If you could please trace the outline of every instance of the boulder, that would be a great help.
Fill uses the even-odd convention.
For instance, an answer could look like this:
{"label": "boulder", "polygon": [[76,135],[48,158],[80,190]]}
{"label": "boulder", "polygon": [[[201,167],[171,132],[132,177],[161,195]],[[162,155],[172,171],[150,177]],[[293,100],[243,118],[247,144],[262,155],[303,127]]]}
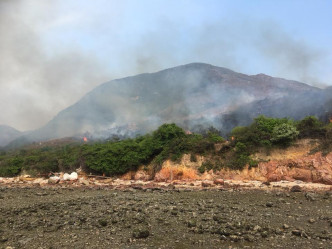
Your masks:
{"label": "boulder", "polygon": [[294,185],[290,190],[290,192],[301,192],[302,190],[302,188],[298,185]]}
{"label": "boulder", "polygon": [[214,185],[212,181],[204,181],[201,183],[202,187],[212,187]]}
{"label": "boulder", "polygon": [[214,182],[215,185],[224,185],[224,180],[222,179],[215,179]]}
{"label": "boulder", "polygon": [[56,184],[60,182],[60,177],[58,176],[52,176],[48,179],[48,183],[51,184]]}
{"label": "boulder", "polygon": [[87,186],[91,185],[90,184],[89,180],[83,179],[85,178],[80,178],[79,181],[80,184]]}
{"label": "boulder", "polygon": [[63,176],[63,180],[66,181],[73,181],[78,179],[78,174],[75,172],[70,173],[72,174],[65,173]]}

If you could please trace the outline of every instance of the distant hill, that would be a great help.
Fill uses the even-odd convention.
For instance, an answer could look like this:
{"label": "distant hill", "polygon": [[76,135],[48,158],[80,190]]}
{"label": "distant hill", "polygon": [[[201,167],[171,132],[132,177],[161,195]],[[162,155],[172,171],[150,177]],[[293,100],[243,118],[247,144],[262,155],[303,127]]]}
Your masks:
{"label": "distant hill", "polygon": [[19,131],[9,126],[4,125],[0,125],[0,147],[1,147],[6,145],[17,138],[23,134]]}
{"label": "distant hill", "polygon": [[260,114],[282,117],[288,116],[297,119],[303,118],[306,114],[321,116],[330,108],[327,104],[332,95],[331,91],[327,91],[295,81],[272,77],[263,74],[253,75],[247,75],[224,68],[202,63],[193,63],[186,65],[180,66],[153,73],[149,73],[113,80],[100,85],[84,96],[78,102],[62,111],[43,127],[26,136],[30,141],[37,140],[50,139],[88,134],[95,137],[108,137],[113,134],[122,135],[133,135],[149,131],[164,123],[174,122],[187,129],[193,129],[198,125],[212,125],[227,132],[231,126],[247,122],[254,117]]}

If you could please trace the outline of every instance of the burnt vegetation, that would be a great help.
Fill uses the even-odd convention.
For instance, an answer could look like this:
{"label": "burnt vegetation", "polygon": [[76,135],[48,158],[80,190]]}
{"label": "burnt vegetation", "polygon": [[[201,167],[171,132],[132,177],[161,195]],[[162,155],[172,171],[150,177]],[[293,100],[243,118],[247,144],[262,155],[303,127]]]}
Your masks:
{"label": "burnt vegetation", "polygon": [[[287,118],[271,118],[259,115],[249,126],[242,126],[236,127],[230,132],[228,142],[220,136],[220,132],[214,128],[201,129],[200,133],[188,134],[181,128],[174,124],[164,124],[152,133],[130,139],[90,142],[85,144],[74,142],[52,146],[26,146],[19,149],[8,151],[0,151],[0,176],[14,176],[24,172],[32,175],[45,174],[58,171],[72,171],[80,167],[86,172],[96,174],[103,174],[107,176],[121,175],[129,171],[136,171],[141,165],[149,166],[152,174],[159,171],[163,162],[168,159],[175,161],[179,161],[185,153],[190,155],[190,162],[197,161],[196,155],[202,155],[209,159],[197,169],[201,173],[211,170],[217,171],[223,168],[241,169],[246,165],[253,167],[257,166],[259,162],[252,159],[251,155],[261,149],[268,151],[275,147],[286,148],[299,139],[309,138],[319,140],[319,145],[314,151],[321,151],[326,154],[332,151],[332,125],[323,123],[313,116],[309,116],[299,121],[294,121]],[[216,145],[220,145],[220,149],[216,150]]]}

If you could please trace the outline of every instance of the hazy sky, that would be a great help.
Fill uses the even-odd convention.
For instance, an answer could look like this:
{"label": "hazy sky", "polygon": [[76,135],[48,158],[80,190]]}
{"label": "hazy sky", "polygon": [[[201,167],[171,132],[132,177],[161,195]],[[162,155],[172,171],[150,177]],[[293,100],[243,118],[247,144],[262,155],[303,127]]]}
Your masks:
{"label": "hazy sky", "polygon": [[0,103],[1,109],[0,124],[6,124],[21,130],[35,129],[45,124],[60,111],[79,100],[83,95],[98,85],[109,80],[145,72],[152,72],[179,65],[194,62],[204,62],[249,74],[265,73],[269,75],[302,81],[309,84],[323,87],[332,84],[332,14],[332,1],[326,0],[199,0],[51,0],[0,0]]}

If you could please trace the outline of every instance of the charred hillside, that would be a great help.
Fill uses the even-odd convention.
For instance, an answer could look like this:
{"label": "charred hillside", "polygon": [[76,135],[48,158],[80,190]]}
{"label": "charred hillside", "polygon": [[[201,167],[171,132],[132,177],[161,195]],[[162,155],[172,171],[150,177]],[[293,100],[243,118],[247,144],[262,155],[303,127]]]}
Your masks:
{"label": "charred hillside", "polygon": [[246,75],[224,68],[202,63],[194,63],[180,66],[153,73],[148,73],[110,81],[100,85],[80,99],[77,103],[63,110],[57,115],[45,126],[31,133],[26,137],[31,141],[72,136],[80,136],[87,132],[93,136],[106,138],[114,134],[127,136],[132,136],[139,133],[143,134],[156,128],[162,124],[174,122],[186,129],[193,129],[198,125],[213,126],[226,132],[235,126],[243,123],[247,124],[251,122],[253,117],[262,114],[267,116],[286,117],[300,119],[308,115],[321,116],[326,113],[329,107],[328,102],[332,96],[331,91],[327,91],[295,81],[271,77],[263,74],[253,75]]}

